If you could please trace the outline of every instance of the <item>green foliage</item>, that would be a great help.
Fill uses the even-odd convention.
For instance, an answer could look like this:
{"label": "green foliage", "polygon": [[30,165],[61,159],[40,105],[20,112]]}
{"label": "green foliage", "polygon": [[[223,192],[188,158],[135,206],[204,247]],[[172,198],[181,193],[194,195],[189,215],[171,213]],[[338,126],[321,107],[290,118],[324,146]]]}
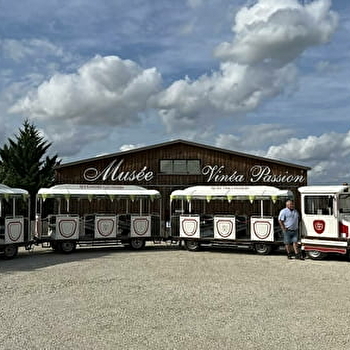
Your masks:
{"label": "green foliage", "polygon": [[27,190],[33,199],[40,187],[48,187],[52,185],[54,181],[54,167],[59,164],[56,155],[52,157],[44,156],[51,144],[44,140],[35,126],[26,120],[15,139],[8,139],[8,144],[5,144],[0,150],[0,182],[12,187],[22,188]]}

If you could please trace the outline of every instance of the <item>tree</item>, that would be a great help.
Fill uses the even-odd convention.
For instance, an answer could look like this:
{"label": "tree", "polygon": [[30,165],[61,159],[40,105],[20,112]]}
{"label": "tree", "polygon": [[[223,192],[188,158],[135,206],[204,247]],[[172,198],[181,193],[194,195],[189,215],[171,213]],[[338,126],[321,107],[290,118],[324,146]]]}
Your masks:
{"label": "tree", "polygon": [[27,190],[31,197],[32,214],[34,213],[35,207],[35,195],[41,187],[48,187],[52,185],[54,181],[54,169],[59,163],[57,154],[52,157],[44,156],[51,145],[40,134],[36,127],[27,120],[23,124],[23,128],[19,130],[19,134],[15,136],[14,140],[9,138],[7,143],[0,150],[0,182],[12,187],[18,187]]}

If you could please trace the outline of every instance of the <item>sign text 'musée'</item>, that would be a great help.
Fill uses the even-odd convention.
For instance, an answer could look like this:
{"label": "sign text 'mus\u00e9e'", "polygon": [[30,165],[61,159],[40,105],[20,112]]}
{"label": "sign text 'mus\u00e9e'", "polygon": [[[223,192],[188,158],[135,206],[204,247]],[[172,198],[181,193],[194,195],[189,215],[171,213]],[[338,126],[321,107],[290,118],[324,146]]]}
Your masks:
{"label": "sign text 'mus\u00e9e'", "polygon": [[141,181],[150,181],[153,179],[154,175],[153,171],[151,171],[145,166],[139,171],[134,170],[130,171],[120,171],[120,168],[124,161],[124,159],[120,160],[117,164],[117,160],[115,158],[104,170],[100,171],[95,168],[89,168],[84,171],[83,176],[86,181],[94,182],[100,179],[103,181],[109,181],[107,180],[124,182]]}
{"label": "sign text 'mus\u00e9e'", "polygon": [[[296,183],[305,181],[305,177],[302,175],[289,174],[288,172],[277,174],[273,173],[270,167],[266,165],[254,165],[249,171],[247,175],[240,173],[236,170],[229,173],[226,170],[225,166],[213,165],[207,165],[202,168],[202,175],[206,176],[206,181],[212,183],[242,183],[246,182],[255,183]],[[113,181],[124,182],[143,181],[150,182],[156,174],[146,166],[139,170],[121,171],[121,167],[125,159],[121,159],[118,163],[116,158],[107,167],[101,171],[93,167],[84,170],[83,176],[86,181],[92,182],[100,180],[101,181]]]}

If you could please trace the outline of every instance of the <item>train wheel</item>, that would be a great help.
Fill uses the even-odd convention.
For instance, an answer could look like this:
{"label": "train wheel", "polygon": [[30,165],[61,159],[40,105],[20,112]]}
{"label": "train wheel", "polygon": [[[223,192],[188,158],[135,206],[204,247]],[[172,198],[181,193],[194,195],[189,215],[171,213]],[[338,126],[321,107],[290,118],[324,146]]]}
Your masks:
{"label": "train wheel", "polygon": [[307,251],[306,253],[309,258],[315,260],[320,260],[325,258],[326,257],[326,253],[321,252],[316,250],[309,250],[311,251]]}
{"label": "train wheel", "polygon": [[192,240],[189,240],[185,241],[185,246],[187,250],[192,251],[198,251],[200,248],[200,243],[198,241]]}
{"label": "train wheel", "polygon": [[18,252],[18,247],[14,245],[6,245],[4,249],[4,255],[5,259],[11,259],[17,256]]}
{"label": "train wheel", "polygon": [[138,238],[134,238],[132,239],[131,239],[130,243],[130,247],[135,250],[139,250],[144,248],[145,246],[145,240],[143,239]]}
{"label": "train wheel", "polygon": [[270,254],[272,250],[272,246],[270,244],[258,243],[257,245],[256,243],[254,247],[256,252],[257,253],[261,255],[266,255]]}
{"label": "train wheel", "polygon": [[75,250],[76,246],[75,242],[69,241],[64,241],[60,243],[60,249],[63,253],[68,254],[72,253]]}

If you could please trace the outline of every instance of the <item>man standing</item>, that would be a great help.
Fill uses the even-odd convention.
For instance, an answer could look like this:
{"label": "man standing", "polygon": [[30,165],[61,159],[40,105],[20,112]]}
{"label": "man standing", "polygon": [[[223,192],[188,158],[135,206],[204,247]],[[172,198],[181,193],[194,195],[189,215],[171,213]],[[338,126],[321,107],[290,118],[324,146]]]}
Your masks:
{"label": "man standing", "polygon": [[287,200],[285,208],[280,211],[279,215],[278,220],[283,233],[284,238],[284,242],[286,249],[288,259],[292,259],[292,254],[294,249],[295,257],[298,259],[302,260],[304,259],[299,251],[298,246],[298,235],[299,217],[299,213],[295,208],[294,201],[290,200]]}

